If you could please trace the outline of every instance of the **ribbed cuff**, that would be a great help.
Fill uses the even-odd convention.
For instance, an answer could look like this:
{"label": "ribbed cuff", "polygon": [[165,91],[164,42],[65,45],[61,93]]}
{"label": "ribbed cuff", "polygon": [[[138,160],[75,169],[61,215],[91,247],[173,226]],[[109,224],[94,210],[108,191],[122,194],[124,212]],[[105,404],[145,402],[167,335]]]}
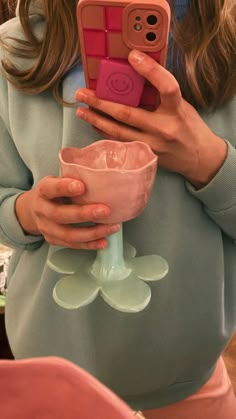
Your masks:
{"label": "ribbed cuff", "polygon": [[228,149],[227,156],[225,161],[223,165],[219,171],[213,179],[203,188],[197,191],[194,186],[187,181],[186,185],[189,192],[201,201],[209,210],[217,212],[229,209],[236,206],[236,150],[227,140]]}

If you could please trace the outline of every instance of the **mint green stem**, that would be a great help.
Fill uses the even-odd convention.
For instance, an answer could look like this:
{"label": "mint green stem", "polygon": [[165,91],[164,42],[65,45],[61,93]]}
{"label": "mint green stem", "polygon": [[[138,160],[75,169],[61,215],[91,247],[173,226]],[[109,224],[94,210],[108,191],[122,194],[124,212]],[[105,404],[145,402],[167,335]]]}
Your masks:
{"label": "mint green stem", "polygon": [[123,256],[123,241],[122,222],[120,231],[107,237],[108,245],[106,249],[98,250],[96,258],[92,266],[91,270],[91,274],[98,280],[102,282],[105,281],[120,280],[124,279],[130,275],[131,269],[127,268]]}

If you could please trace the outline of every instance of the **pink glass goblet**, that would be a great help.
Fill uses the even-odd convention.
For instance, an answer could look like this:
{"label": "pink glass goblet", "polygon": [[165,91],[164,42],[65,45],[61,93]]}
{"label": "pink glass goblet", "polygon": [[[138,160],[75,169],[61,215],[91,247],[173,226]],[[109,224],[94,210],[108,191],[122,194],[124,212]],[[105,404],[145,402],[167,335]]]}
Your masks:
{"label": "pink glass goblet", "polygon": [[[53,296],[56,302],[63,307],[68,309],[79,308],[90,303],[100,294],[109,305],[118,310],[125,312],[137,312],[143,310],[151,300],[151,289],[146,282],[159,280],[166,276],[168,269],[168,264],[161,256],[155,255],[136,257],[136,250],[128,243],[123,244],[122,227],[120,231],[108,237],[108,247],[97,252],[68,249],[63,249],[55,252],[48,261],[49,266],[56,271],[68,275],[58,281],[54,289]],[[72,199],[74,204],[81,204],[102,203],[108,205],[111,211],[105,223],[122,223],[138,216],[145,208],[149,199],[156,174],[158,159],[149,146],[141,142],[124,143],[108,140],[101,140],[84,148],[63,148],[59,155],[62,176],[83,180],[86,186],[85,194]]]}

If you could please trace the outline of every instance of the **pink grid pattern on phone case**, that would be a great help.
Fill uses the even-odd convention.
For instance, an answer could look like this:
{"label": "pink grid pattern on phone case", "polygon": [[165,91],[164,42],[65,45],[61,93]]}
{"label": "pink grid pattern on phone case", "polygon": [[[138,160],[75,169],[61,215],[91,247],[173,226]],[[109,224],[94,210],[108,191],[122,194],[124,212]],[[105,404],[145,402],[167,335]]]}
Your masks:
{"label": "pink grid pattern on phone case", "polygon": [[[117,6],[118,7],[101,6],[99,5],[95,7],[93,6],[86,6],[83,11],[83,29],[84,43],[87,59],[87,69],[89,81],[89,88],[96,90],[97,83],[98,81],[100,64],[101,60],[110,60],[127,65],[127,57],[130,51],[130,50],[123,41],[122,32],[122,19],[123,7]],[[145,83],[141,97],[140,104],[146,107],[154,107],[157,102],[157,92],[152,86],[147,83]],[[160,62],[161,52],[152,53],[148,54],[153,57],[156,61]],[[109,67],[107,71],[109,72]]]}

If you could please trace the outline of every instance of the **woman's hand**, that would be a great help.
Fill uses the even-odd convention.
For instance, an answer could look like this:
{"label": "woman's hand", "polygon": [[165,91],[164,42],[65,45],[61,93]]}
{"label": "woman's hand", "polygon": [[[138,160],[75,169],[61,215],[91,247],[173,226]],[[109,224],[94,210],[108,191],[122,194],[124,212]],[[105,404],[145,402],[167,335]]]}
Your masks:
{"label": "woman's hand", "polygon": [[[141,141],[148,144],[159,157],[159,165],[167,170],[179,173],[185,177],[197,187],[201,187],[207,184],[215,175],[223,164],[227,154],[227,144],[210,130],[194,108],[182,98],[179,85],[173,75],[145,54],[132,51],[129,56],[129,62],[137,72],[146,78],[160,92],[160,106],[153,112],[138,108],[134,108],[98,99],[93,91],[86,89],[79,89],[76,93],[76,99],[90,106],[90,109],[84,108],[78,108],[77,115],[92,125],[97,129],[106,134],[106,137],[121,141]],[[101,111],[117,120],[115,122],[95,112],[91,108]]]}
{"label": "woman's hand", "polygon": [[46,241],[50,244],[63,246],[78,249],[92,249],[105,248],[107,244],[105,237],[118,231],[120,227],[119,225],[99,224],[89,227],[76,227],[72,225],[76,223],[88,222],[101,223],[105,221],[110,212],[109,208],[105,205],[101,204],[84,205],[72,204],[64,204],[65,198],[71,198],[81,196],[85,191],[85,185],[80,181],[74,179],[64,178],[57,178],[48,176],[42,179],[35,188],[20,195],[16,201],[16,214],[23,229],[26,233],[36,235],[43,235]]}

